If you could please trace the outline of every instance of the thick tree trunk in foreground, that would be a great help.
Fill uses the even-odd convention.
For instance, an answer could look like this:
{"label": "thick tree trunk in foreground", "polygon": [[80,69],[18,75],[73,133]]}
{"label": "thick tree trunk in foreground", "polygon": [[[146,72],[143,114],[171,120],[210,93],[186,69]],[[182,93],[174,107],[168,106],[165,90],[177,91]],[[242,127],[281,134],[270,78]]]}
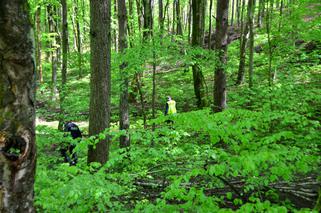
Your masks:
{"label": "thick tree trunk in foreground", "polygon": [[[90,14],[91,20],[90,24],[91,28],[91,40],[90,44],[91,48],[91,86],[89,124],[89,135],[96,135],[110,126],[110,107],[111,77],[111,33],[111,0],[92,0],[90,3]],[[108,159],[109,143],[108,136],[107,139],[99,141],[95,147],[89,144],[88,157],[88,163],[93,162],[97,162],[104,164]]]}
{"label": "thick tree trunk in foreground", "polygon": [[0,212],[34,212],[33,202],[34,192],[33,188],[36,162],[35,129],[35,68],[33,38],[33,32],[29,21],[27,1],[17,0],[1,0],[0,3],[0,99]]}
{"label": "thick tree trunk in foreground", "polygon": [[[129,113],[128,92],[129,82],[128,77],[128,73],[126,72],[127,62],[125,61],[124,60],[120,66],[121,85],[120,88],[120,103],[119,108],[120,114],[119,112],[120,118],[119,116],[120,122],[120,130],[124,130],[128,133],[129,125]],[[119,51],[123,53],[127,47],[128,46],[127,41],[127,18],[126,1],[124,0],[118,0],[118,14],[119,36]],[[126,147],[130,145],[130,140],[129,135],[128,135],[124,135],[120,137],[120,147]]]}
{"label": "thick tree trunk in foreground", "polygon": [[[204,8],[203,9],[204,4],[203,0],[192,0],[193,21],[192,32],[192,46],[197,47],[201,47],[203,43],[203,35],[204,27],[203,22],[204,22],[203,18]],[[198,63],[197,62],[192,66],[193,74],[194,90],[197,102],[196,101],[198,108],[206,107],[205,93],[206,95],[204,77],[200,67]],[[195,61],[196,59],[201,56],[197,55],[196,54],[195,58]]]}
{"label": "thick tree trunk in foreground", "polygon": [[214,101],[213,112],[220,112],[226,108],[226,79],[225,68],[227,60],[227,48],[228,44],[227,41],[228,19],[228,12],[229,0],[217,0],[217,12],[215,40],[215,49],[217,56],[218,62],[215,68],[214,91],[213,93],[214,97]]}

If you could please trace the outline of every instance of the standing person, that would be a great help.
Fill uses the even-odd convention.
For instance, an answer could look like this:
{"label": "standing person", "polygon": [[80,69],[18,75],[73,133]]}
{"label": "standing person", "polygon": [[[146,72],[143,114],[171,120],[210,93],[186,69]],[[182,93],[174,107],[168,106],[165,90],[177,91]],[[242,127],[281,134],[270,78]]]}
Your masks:
{"label": "standing person", "polygon": [[[69,162],[70,165],[74,165],[76,164],[78,159],[76,153],[73,153],[73,151],[76,146],[75,144],[69,143],[66,146],[64,143],[64,148],[63,146],[60,150],[61,154],[64,158],[65,163],[66,162]],[[64,126],[64,132],[70,132],[71,137],[75,140],[75,139],[79,138],[80,139],[82,138],[82,134],[78,126],[74,123],[70,121],[68,121]],[[72,156],[72,158],[69,157],[70,153]],[[69,151],[69,155],[68,153]]]}
{"label": "standing person", "polygon": [[[177,113],[176,106],[176,102],[173,100],[172,99],[169,95],[167,98],[165,113],[165,116],[169,115],[169,116],[173,115]],[[165,122],[168,124],[172,124],[175,122],[169,118],[169,120],[168,118]]]}
{"label": "standing person", "polygon": [[167,98],[167,100],[165,114],[166,115],[172,115],[177,113],[176,106],[176,102],[173,100],[172,99],[169,95]]}

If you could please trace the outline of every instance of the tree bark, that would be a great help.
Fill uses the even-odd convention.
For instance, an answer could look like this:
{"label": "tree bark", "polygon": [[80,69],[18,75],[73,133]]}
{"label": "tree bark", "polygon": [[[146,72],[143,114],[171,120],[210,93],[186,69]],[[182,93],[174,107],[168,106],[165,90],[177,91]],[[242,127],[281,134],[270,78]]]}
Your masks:
{"label": "tree bark", "polygon": [[212,33],[212,10],[213,0],[210,0],[209,16],[209,34],[208,45],[208,49],[211,49],[211,41],[212,35],[211,37]]}
{"label": "tree bark", "polygon": [[42,52],[41,47],[42,49],[41,30],[41,9],[40,5],[37,9],[35,17],[36,33],[36,37],[35,35],[36,41],[36,63],[38,78],[39,82],[42,83],[43,81],[42,64]]}
{"label": "tree bark", "polygon": [[82,78],[82,71],[83,73],[82,66],[82,47],[81,32],[80,28],[79,15],[78,0],[75,0],[74,4],[75,4],[74,10],[75,16],[76,34],[77,53],[77,59],[78,67],[79,79]]}
{"label": "tree bark", "polygon": [[34,36],[29,17],[28,5],[27,1],[17,0],[2,0],[0,3],[0,98],[0,199],[0,212],[36,212],[33,205],[34,191],[34,181],[36,162],[35,127],[35,86],[36,75],[34,54],[33,37]]}
{"label": "tree bark", "polygon": [[161,38],[163,36],[164,30],[164,20],[165,16],[164,18],[163,5],[163,0],[159,0],[158,2],[159,6],[159,26]]}
{"label": "tree bark", "polygon": [[181,18],[180,4],[180,0],[175,0],[176,4],[176,25],[177,23],[176,34],[179,35],[183,35],[182,23]]}
{"label": "tree bark", "polygon": [[248,5],[249,15],[248,19],[249,25],[249,88],[252,88],[253,86],[253,78],[254,60],[254,6],[255,0],[249,0]]}
{"label": "tree bark", "polygon": [[[125,130],[127,134],[120,137],[120,146],[121,148],[130,146],[130,139],[128,134],[129,126],[130,126],[129,119],[129,113],[128,92],[129,82],[128,77],[128,73],[126,72],[127,62],[125,61],[124,60],[120,66],[121,85],[120,88],[120,103],[119,108],[120,114],[120,130]],[[124,0],[118,0],[118,15],[119,37],[119,52],[124,53],[128,45],[127,42],[127,27],[128,23],[127,18],[126,1]]]}
{"label": "tree bark", "polygon": [[249,24],[248,19],[246,22],[244,27],[244,14],[245,4],[245,0],[243,0],[242,6],[241,17],[241,30],[240,49],[240,59],[239,63],[238,76],[236,81],[236,85],[239,85],[243,83],[244,81],[245,70],[246,54],[246,50],[248,39],[249,28]]}
{"label": "tree bark", "polygon": [[65,87],[67,79],[67,71],[68,43],[68,35],[67,8],[67,4],[66,0],[61,0],[62,10],[62,61],[61,78],[62,82],[61,83],[61,87],[59,93],[60,101],[60,113],[61,115],[59,119],[58,129],[63,131],[64,117],[64,107],[65,91]]}
{"label": "tree bark", "polygon": [[214,99],[213,111],[218,112],[223,111],[226,107],[226,77],[225,68],[227,61],[227,49],[228,45],[227,41],[228,21],[228,16],[229,0],[217,0],[217,11],[215,41],[215,50],[217,55],[217,59],[218,63],[216,64],[215,71],[213,99]]}
{"label": "tree bark", "polygon": [[[201,47],[203,43],[203,30],[204,32],[203,23],[203,10],[204,0],[192,0],[193,19],[192,40],[192,46],[197,47]],[[198,108],[202,108],[206,106],[205,93],[206,95],[204,77],[199,64],[198,65],[197,59],[201,56],[197,55],[195,57],[195,64],[192,66],[193,74],[194,90],[197,102],[196,103],[198,107]]]}
{"label": "tree bark", "polygon": [[152,9],[151,2],[152,4],[151,0],[143,0],[144,14],[144,29],[143,36],[145,40],[148,38],[152,37],[153,25]]}
{"label": "tree bark", "polygon": [[190,44],[191,42],[191,33],[192,17],[192,0],[189,0],[189,5],[188,20],[188,40]]}
{"label": "tree bark", "polygon": [[52,71],[51,78],[51,100],[54,101],[56,100],[57,90],[57,65],[58,61],[57,56],[57,48],[55,30],[53,14],[53,9],[52,5],[48,5],[47,8],[48,18],[48,22],[49,32],[52,35],[50,49],[51,47],[51,67]]}
{"label": "tree bark", "polygon": [[[90,30],[91,40],[90,44],[91,48],[91,61],[90,103],[89,126],[89,135],[96,135],[110,127],[110,104],[111,82],[111,0],[92,0],[90,3],[90,15],[91,19],[90,24],[91,29]],[[102,140],[94,146],[89,144],[88,155],[88,163],[97,162],[103,164],[108,160],[109,144],[109,136],[104,140]]]}

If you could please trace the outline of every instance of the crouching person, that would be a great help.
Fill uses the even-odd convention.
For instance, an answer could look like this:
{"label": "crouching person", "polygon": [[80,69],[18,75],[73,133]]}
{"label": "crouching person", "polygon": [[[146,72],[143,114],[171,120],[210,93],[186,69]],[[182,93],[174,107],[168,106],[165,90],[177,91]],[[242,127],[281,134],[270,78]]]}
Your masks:
{"label": "crouching person", "polygon": [[[67,142],[69,143],[65,144],[64,145],[60,150],[61,154],[64,158],[64,162],[67,162],[71,165],[76,165],[78,159],[76,153],[74,152],[73,151],[76,146],[77,145]],[[70,121],[64,125],[64,132],[67,133],[65,136],[71,136],[73,140],[79,140],[82,138],[82,134],[78,126],[74,123]]]}

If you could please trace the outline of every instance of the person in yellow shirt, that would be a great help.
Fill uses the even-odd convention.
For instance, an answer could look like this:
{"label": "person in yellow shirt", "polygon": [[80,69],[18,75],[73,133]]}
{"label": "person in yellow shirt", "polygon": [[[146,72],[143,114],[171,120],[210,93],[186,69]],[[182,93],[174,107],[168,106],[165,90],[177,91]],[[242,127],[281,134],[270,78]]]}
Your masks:
{"label": "person in yellow shirt", "polygon": [[166,106],[165,115],[172,115],[177,113],[176,106],[176,102],[173,100],[172,99],[169,95],[167,98]]}
{"label": "person in yellow shirt", "polygon": [[[165,113],[165,116],[170,115],[168,116],[175,115],[177,113],[176,106],[176,102],[173,100],[172,99],[169,95],[167,98]],[[174,122],[173,120],[169,119],[165,121],[168,124],[173,124]]]}

